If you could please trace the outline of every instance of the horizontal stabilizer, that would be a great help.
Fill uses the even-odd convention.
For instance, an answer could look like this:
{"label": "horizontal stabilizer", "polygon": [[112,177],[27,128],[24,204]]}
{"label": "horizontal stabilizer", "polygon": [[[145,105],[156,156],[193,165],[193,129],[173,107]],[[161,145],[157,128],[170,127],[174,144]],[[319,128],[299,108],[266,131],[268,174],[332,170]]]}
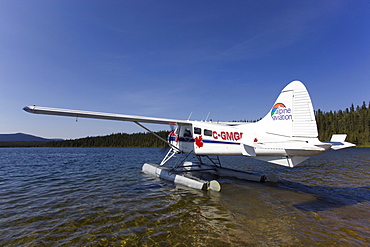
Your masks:
{"label": "horizontal stabilizer", "polygon": [[332,146],[331,145],[331,149],[336,150],[352,147],[356,146],[355,144],[348,142],[345,141],[345,140],[347,136],[346,134],[333,134],[330,142],[329,142]]}
{"label": "horizontal stabilizer", "polygon": [[331,139],[330,142],[344,142],[347,136],[347,134],[333,134]]}

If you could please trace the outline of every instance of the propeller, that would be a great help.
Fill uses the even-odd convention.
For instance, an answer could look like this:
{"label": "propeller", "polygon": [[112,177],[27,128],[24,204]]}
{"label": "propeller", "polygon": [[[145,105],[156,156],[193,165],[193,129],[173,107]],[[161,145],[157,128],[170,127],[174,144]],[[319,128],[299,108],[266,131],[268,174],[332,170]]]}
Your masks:
{"label": "propeller", "polygon": [[169,150],[169,148],[173,148],[173,146],[170,142],[170,138],[172,134],[172,136],[177,135],[175,134],[177,127],[174,125],[170,124],[169,126],[171,130],[167,138],[167,141],[168,147],[166,147],[162,148],[161,152],[163,153],[167,153]]}

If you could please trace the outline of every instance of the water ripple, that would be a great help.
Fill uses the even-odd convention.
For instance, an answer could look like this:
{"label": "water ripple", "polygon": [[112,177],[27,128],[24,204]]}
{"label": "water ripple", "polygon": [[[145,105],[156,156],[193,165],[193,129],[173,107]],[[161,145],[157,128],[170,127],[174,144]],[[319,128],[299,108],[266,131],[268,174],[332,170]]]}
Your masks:
{"label": "water ripple", "polygon": [[19,149],[0,149],[1,160],[0,167],[0,245],[6,246],[197,246],[294,245],[298,246],[327,245],[364,245],[369,239],[370,180],[369,149],[351,149],[344,152],[331,152],[311,158],[300,167],[292,169],[265,164],[241,157],[227,157],[223,160],[235,168],[254,169],[267,173],[276,173],[281,180],[276,184],[262,184],[226,178],[221,178],[222,188],[220,193],[205,192],[182,187],[141,173],[141,165],[146,162],[159,162],[163,153],[157,149]]}

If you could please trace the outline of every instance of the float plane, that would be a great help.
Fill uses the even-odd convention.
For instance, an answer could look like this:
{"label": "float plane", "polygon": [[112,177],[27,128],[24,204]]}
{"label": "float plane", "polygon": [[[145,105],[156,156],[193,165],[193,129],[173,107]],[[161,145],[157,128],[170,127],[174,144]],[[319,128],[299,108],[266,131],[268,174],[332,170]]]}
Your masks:
{"label": "float plane", "polygon": [[[216,180],[205,181],[191,175],[195,172],[208,172],[219,175],[234,176],[243,179],[265,182],[275,180],[272,176],[260,176],[249,172],[230,169],[221,166],[219,156],[244,156],[287,167],[294,167],[309,158],[309,156],[323,153],[331,149],[335,150],[355,146],[354,144],[345,141],[346,134],[334,134],[330,142],[321,142],[318,138],[318,132],[312,103],[308,91],[301,81],[292,81],[283,89],[270,110],[265,117],[255,123],[243,122],[223,122],[203,121],[181,120],[96,112],[33,106],[27,106],[22,109],[30,113],[64,116],[79,118],[88,118],[125,121],[132,121],[169,144],[170,149],[160,164],[145,163],[142,168],[144,172],[194,188],[216,190],[220,190],[220,186]],[[163,124],[176,126],[175,130],[170,133],[167,140],[157,135],[146,127],[143,123]],[[173,156],[184,155],[171,167],[164,166]],[[185,161],[189,155],[193,155],[199,160],[195,162]],[[204,163],[204,159],[210,162],[209,164]]]}

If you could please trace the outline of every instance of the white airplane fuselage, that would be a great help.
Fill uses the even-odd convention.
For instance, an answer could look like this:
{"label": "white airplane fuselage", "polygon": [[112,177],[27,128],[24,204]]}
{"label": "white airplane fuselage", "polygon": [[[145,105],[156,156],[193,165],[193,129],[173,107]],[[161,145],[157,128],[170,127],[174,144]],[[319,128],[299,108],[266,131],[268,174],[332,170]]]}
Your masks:
{"label": "white airplane fuselage", "polygon": [[194,121],[190,121],[188,125],[179,126],[174,133],[169,136],[170,143],[183,152],[188,153],[193,153],[197,155],[230,155],[259,156],[307,156],[319,154],[328,151],[332,145],[320,142],[317,138],[302,138],[275,136],[271,134],[264,133],[259,133],[254,129],[256,123],[241,123],[236,126],[227,126],[220,123]]}

